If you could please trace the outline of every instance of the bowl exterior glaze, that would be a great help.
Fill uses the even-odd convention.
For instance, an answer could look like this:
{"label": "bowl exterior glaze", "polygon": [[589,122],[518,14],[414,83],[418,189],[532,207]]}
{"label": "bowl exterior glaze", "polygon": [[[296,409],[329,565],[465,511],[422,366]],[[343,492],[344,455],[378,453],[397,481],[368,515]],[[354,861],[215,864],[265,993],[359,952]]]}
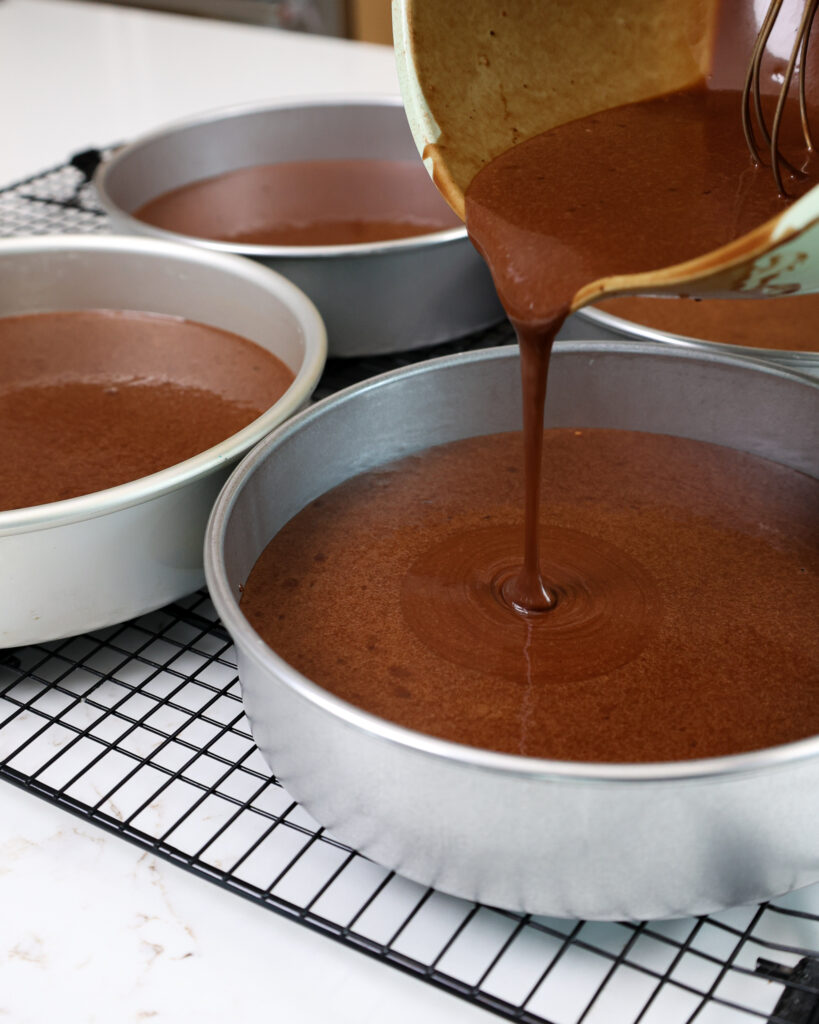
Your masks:
{"label": "bowl exterior glaze", "polygon": [[254,258],[293,281],[313,299],[327,326],[330,356],[362,356],[415,349],[465,335],[499,322],[504,316],[488,271],[462,227],[409,238],[370,244],[295,247],[252,245],[212,241],[158,229],[131,215],[146,202],[171,189],[244,167],[293,160],[373,158],[418,161],[418,157],[399,97],[378,99],[287,100],[275,105],[244,107],[208,114],[138,139],[115,154],[96,174],[95,183],[101,202],[117,230],[182,242],[212,251],[230,252]]}
{"label": "bowl exterior glaze", "polygon": [[278,402],[240,432],[191,459],[150,476],[103,491],[35,507],[0,512],[0,649],[52,640],[120,622],[178,599],[203,584],[202,545],[208,513],[231,468],[257,441],[306,402],[319,379],[327,355],[323,323],[311,302],[290,282],[248,261],[156,240],[111,237],[57,236],[49,238],[23,238],[0,242],[0,316],[73,309],[136,309],[185,317],[241,334],[276,354],[295,373],[295,381]]}
{"label": "bowl exterior glaze", "polygon": [[[511,756],[451,743],[397,726],[339,700],[281,660],[250,627],[239,608],[240,590],[263,547],[290,518],[315,497],[351,476],[438,443],[520,427],[519,362],[515,350],[506,348],[429,362],[350,389],[289,421],[244,459],[215,504],[206,539],[206,574],[214,602],[235,643],[246,709],[258,747],[289,791],[333,834],[375,860],[417,881],[462,897],[531,913],[598,919],[660,918],[702,913],[775,896],[819,879],[819,738],[732,757],[656,764],[583,764]],[[683,436],[749,451],[817,476],[817,381],[756,362],[641,342],[557,343],[551,372],[547,425],[645,430]]]}

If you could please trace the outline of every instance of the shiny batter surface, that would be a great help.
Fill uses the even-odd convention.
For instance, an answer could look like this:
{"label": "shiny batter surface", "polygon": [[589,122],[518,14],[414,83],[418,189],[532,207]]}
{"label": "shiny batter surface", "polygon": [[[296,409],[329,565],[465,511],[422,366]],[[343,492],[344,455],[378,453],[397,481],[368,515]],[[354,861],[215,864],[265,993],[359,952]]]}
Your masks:
{"label": "shiny batter surface", "polygon": [[[468,233],[486,259],[521,344],[524,441],[508,436],[454,444],[343,486],[318,500],[275,537],[249,578],[242,608],[265,640],[303,673],[354,704],[420,731],[492,750],[587,762],[665,761],[725,755],[779,744],[819,733],[819,651],[816,530],[819,488],[815,480],[731,450],[656,436],[613,432],[546,432],[542,428],[551,344],[576,292],[599,277],[657,269],[702,255],[759,226],[786,207],[766,168],[753,167],[740,129],[740,94],[700,87],[595,114],[516,145],[480,170],[466,192]],[[794,196],[813,183],[806,178],[790,182]]]}
{"label": "shiny batter surface", "polygon": [[23,508],[87,494],[143,477],[189,458],[222,441],[249,424],[281,396],[293,380],[293,374],[279,359],[254,343],[226,331],[182,319],[139,312],[95,310],[0,317],[0,510]]}
{"label": "shiny batter surface", "polygon": [[460,221],[440,197],[420,161],[358,160],[295,161],[244,168],[190,184],[160,195],[136,211],[134,216],[156,227],[193,236],[246,244],[302,246],[372,243],[423,234],[460,226]]}
{"label": "shiny batter surface", "polygon": [[[501,300],[517,331],[521,350],[526,475],[529,483],[526,495],[525,548],[522,569],[507,583],[507,598],[520,609],[546,613],[554,598],[540,570],[538,541],[540,442],[551,345],[577,291],[598,278],[660,268],[700,256],[763,224],[793,200],[778,195],[767,169],[751,164],[740,121],[741,97],[737,90],[712,91],[703,85],[605,111],[552,129],[502,153],[478,173],[466,192],[466,218],[470,237],[487,260]],[[810,178],[791,181],[793,196],[810,187]],[[792,110],[786,124],[799,123]]]}
{"label": "shiny batter surface", "polygon": [[346,482],[301,511],[266,548],[247,581],[241,609],[270,646],[304,674],[344,699],[385,718],[439,737],[510,753],[592,762],[673,760],[738,753],[819,733],[819,552],[817,545],[819,483],[795,471],[730,449],[670,437],[630,432],[551,430],[544,434],[543,512],[539,529],[543,575],[558,597],[546,614],[522,616],[508,607],[498,590],[522,560],[523,478],[520,435],[497,435],[442,446]]}
{"label": "shiny batter surface", "polygon": [[741,299],[696,301],[692,299],[662,299],[631,296],[608,300],[599,304],[600,309],[633,322],[685,337],[708,341],[766,349],[807,352],[819,352],[819,293],[764,299]]}
{"label": "shiny batter surface", "polygon": [[[761,225],[793,201],[778,195],[769,168],[753,166],[741,129],[739,92],[698,87],[616,108],[556,128],[508,150],[480,171],[466,192],[467,225],[471,236],[488,261],[503,304],[514,321],[534,325],[563,315],[576,291],[602,276],[650,271],[702,255]],[[794,195],[809,188],[816,176],[791,183]],[[790,129],[799,124],[798,111],[789,110],[786,123]]]}

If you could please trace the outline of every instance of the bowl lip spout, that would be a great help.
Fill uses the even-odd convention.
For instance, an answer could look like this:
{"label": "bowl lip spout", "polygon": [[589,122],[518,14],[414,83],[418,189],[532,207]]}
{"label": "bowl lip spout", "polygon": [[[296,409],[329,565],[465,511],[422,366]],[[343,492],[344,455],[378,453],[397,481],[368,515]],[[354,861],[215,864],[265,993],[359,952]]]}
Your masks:
{"label": "bowl lip spout", "polygon": [[[245,658],[271,683],[278,682],[320,711],[375,739],[462,767],[525,779],[531,782],[592,783],[603,785],[637,785],[725,780],[787,766],[819,757],[819,736],[764,749],[727,756],[670,762],[632,763],[592,763],[564,761],[507,754],[469,746],[423,734],[371,714],[333,695],[290,665],[262,640],[240,610],[238,598],[228,582],[224,551],[226,534],[236,501],[262,464],[293,435],[318,421],[340,405],[387,386],[397,378],[433,373],[442,368],[484,361],[517,358],[517,347],[506,346],[442,357],[389,372],[360,383],[318,403],[278,427],[243,460],[230,476],[211,512],[205,539],[205,574],[211,598],[237,649],[240,671]],[[653,354],[714,364],[741,366],[819,390],[819,380],[752,358],[671,347],[663,344],[629,341],[560,342],[556,343],[555,354]]]}
{"label": "bowl lip spout", "polygon": [[[29,236],[0,240],[0,258],[49,254],[70,256],[90,253],[164,259],[191,268],[200,267],[220,270],[229,278],[241,278],[274,296],[291,312],[303,335],[304,355],[291,385],[273,405],[240,431],[186,460],[149,475],[103,490],[41,505],[0,511],[0,536],[52,528],[78,522],[144,503],[201,480],[226,464],[234,461],[267,434],[280,421],[295,412],[307,401],[318,381],[326,360],[327,340],[324,324],[314,304],[298,287],[271,269],[236,256],[206,252],[164,240],[114,235],[57,235],[53,236]],[[47,303],[29,313],[57,311]]]}
{"label": "bowl lip spout", "polygon": [[161,239],[183,243],[216,252],[238,254],[261,260],[356,259],[381,255],[409,253],[435,246],[467,242],[466,228],[462,225],[428,233],[378,242],[297,246],[267,245],[222,241],[172,231],[150,225],[124,209],[111,196],[109,182],[120,167],[149,145],[189,129],[217,124],[222,121],[293,110],[350,107],[361,109],[369,107],[394,109],[403,115],[403,105],[400,95],[363,96],[359,95],[334,95],[321,97],[296,97],[261,103],[243,103],[204,112],[159,128],[131,140],[102,162],[95,173],[93,181],[101,205],[114,222],[131,232]]}

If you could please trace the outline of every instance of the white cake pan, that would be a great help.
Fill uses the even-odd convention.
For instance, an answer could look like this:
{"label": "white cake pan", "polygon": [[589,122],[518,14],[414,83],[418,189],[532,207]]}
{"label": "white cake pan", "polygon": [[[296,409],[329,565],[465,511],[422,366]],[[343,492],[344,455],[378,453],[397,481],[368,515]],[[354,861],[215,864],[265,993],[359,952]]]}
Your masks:
{"label": "white cake pan", "polygon": [[342,159],[419,160],[400,97],[379,99],[345,98],[285,101],[206,114],[137,139],[119,151],[96,172],[95,183],[99,197],[116,230],[184,242],[214,252],[232,252],[256,259],[292,280],[312,298],[326,323],[330,356],[362,356],[415,349],[466,335],[504,319],[488,270],[461,226],[418,236],[375,243],[319,246],[270,246],[213,241],[161,230],[132,216],[144,204],[169,190],[240,168],[287,161]]}
{"label": "white cake pan", "polygon": [[155,240],[115,237],[61,236],[0,241],[0,316],[72,309],[133,309],[182,316],[237,333],[273,352],[296,374],[288,391],[264,414],[230,438],[177,465],[115,488],[39,506],[0,512],[0,649],[64,637],[119,622],[166,604],[199,587],[203,583],[202,546],[207,517],[216,496],[234,463],[271,429],[306,402],[320,377],[327,353],[323,323],[311,302],[294,285],[267,269],[239,258]]}

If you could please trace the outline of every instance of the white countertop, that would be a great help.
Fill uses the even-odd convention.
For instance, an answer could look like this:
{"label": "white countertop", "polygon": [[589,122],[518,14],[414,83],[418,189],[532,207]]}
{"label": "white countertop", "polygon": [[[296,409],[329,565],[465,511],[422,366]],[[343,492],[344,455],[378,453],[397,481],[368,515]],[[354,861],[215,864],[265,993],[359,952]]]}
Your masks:
{"label": "white countertop", "polygon": [[487,1018],[484,1012],[185,872],[6,783],[0,781],[0,1020],[15,1024],[130,1024],[148,1020],[160,1024],[241,1024],[334,1021],[349,1024],[369,1022],[478,1024]]}
{"label": "white countertop", "polygon": [[0,110],[0,187],[63,162],[75,152],[122,141],[180,118],[229,105],[295,95],[320,96],[334,94],[381,95],[399,92],[391,48],[224,22],[68,0],[3,0],[0,4],[0,82],[3,98]]}
{"label": "white countertop", "polygon": [[[474,1022],[488,1019],[484,1012],[211,885],[6,783],[0,781],[0,1020],[16,1024],[156,1021],[171,1024],[241,1022],[385,1021]],[[398,92],[392,52],[388,48],[192,18],[64,0],[2,0],[0,14],[0,187],[64,162],[76,151],[121,141],[175,119],[218,107],[287,95],[382,94]]]}

